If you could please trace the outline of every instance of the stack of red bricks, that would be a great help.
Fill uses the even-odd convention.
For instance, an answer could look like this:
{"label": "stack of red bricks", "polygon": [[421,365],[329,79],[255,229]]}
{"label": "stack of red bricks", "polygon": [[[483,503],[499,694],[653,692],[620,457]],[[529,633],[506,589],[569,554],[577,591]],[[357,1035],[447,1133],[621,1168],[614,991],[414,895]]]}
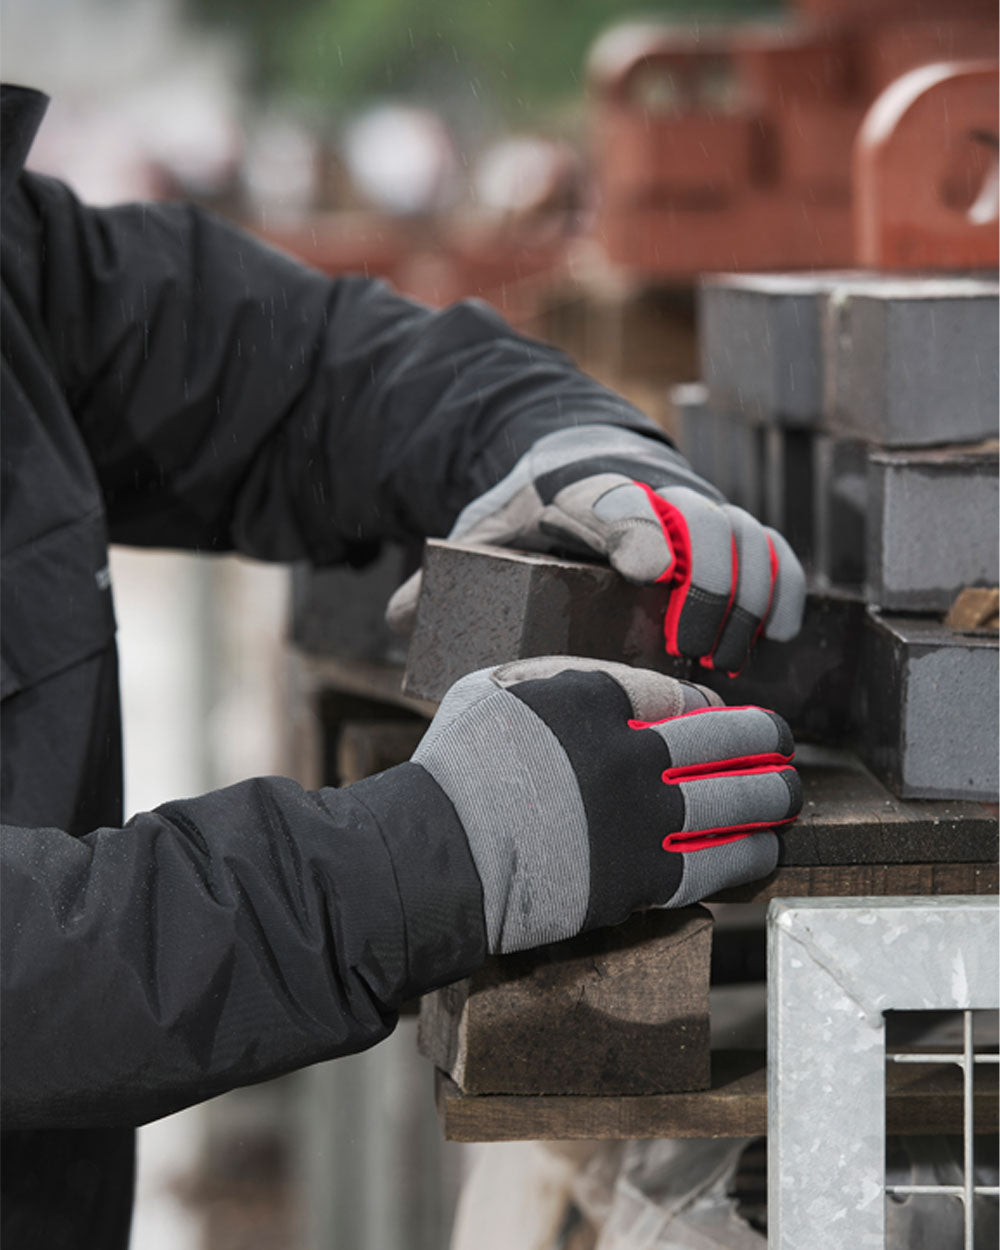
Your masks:
{"label": "stack of red bricks", "polygon": [[[929,64],[995,57],[998,15],[993,0],[794,0],[796,12],[781,22],[708,26],[637,24],[612,29],[596,43],[589,66],[594,106],[594,157],[601,204],[595,232],[609,258],[624,269],[658,280],[682,280],[710,270],[741,271],[830,267],[850,264],[855,254],[852,218],[852,161],[856,136],[870,106],[900,75]],[[946,200],[966,195],[951,167],[942,170]],[[993,159],[971,134],[965,163]]]}

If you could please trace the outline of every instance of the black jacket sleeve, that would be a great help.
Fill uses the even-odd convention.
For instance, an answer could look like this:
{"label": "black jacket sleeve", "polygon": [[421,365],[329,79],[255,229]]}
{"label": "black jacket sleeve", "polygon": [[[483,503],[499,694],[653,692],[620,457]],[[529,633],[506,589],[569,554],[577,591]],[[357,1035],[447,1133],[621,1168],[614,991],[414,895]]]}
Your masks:
{"label": "black jacket sleeve", "polygon": [[498,480],[537,437],[571,423],[614,422],[663,437],[638,411],[578,371],[561,353],[516,335],[488,306],[472,301],[435,313],[364,277],[329,280],[194,207],[172,204],[95,209],[83,206],[58,182],[25,174],[11,218],[25,238],[24,298],[39,310],[40,334],[51,345],[54,367],[91,453],[106,498],[112,540],[134,544],[237,550],[262,558],[332,562],[385,537],[444,535],[464,504]]}
{"label": "black jacket sleeve", "polygon": [[5,1129],[139,1124],[236,1086],[370,1046],[391,1032],[403,999],[469,973],[486,954],[481,888],[462,829],[447,798],[419,765],[406,764],[344,790],[304,791],[288,779],[257,779],[137,816],[123,829],[101,829],[77,839],[55,830],[3,829],[4,952],[3,1119]]}

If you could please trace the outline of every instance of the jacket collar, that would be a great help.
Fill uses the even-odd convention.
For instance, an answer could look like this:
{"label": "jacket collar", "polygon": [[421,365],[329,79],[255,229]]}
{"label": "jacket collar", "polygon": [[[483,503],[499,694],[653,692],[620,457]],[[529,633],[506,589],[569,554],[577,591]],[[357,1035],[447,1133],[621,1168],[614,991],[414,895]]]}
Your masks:
{"label": "jacket collar", "polygon": [[47,95],[34,89],[4,84],[0,89],[0,193],[5,198],[11,188],[16,182],[24,166],[28,154],[49,102]]}

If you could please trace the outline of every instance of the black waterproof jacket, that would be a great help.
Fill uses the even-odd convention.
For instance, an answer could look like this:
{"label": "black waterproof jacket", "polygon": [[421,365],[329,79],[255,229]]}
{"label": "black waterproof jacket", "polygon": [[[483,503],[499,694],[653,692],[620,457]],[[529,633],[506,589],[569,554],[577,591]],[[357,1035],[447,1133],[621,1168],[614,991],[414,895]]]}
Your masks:
{"label": "black waterproof jacket", "polygon": [[368,553],[385,537],[443,534],[467,501],[494,483],[536,438],[564,424],[614,421],[659,436],[640,414],[574,370],[561,355],[516,336],[486,307],[468,304],[434,314],[361,277],[329,281],[188,205],[84,208],[63,184],[21,171],[46,101],[36,92],[6,87],[2,97],[2,942],[3,1250],[123,1247],[129,1234],[134,1126],[238,1085],[364,1048],[390,1032],[403,999],[473,970],[485,954],[481,887],[454,809],[423,769],[410,763],[349,788],[308,793],[284,778],[258,779],[122,821],[118,690],[107,542],[167,546],[327,564]]}

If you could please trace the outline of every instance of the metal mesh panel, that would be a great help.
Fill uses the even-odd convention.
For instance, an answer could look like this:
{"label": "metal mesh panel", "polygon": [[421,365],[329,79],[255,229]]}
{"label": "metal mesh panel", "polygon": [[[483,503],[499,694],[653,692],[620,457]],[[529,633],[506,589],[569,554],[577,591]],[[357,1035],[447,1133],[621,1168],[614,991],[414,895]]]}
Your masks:
{"label": "metal mesh panel", "polygon": [[939,1065],[957,1068],[962,1077],[961,1183],[908,1183],[896,1182],[887,1174],[885,1188],[886,1197],[916,1197],[960,1200],[963,1211],[963,1250],[976,1250],[976,1197],[1000,1197],[1000,1186],[982,1182],[976,1177],[983,1169],[977,1168],[974,1093],[977,1066],[997,1065],[1000,1057],[997,1052],[997,1012],[967,1010],[930,1022],[920,1033],[921,1025],[929,1014],[936,1017],[939,1013],[900,1013],[918,1032],[908,1037],[908,1045],[895,1049],[891,1016],[887,1021],[887,1064],[904,1064],[928,1067]]}
{"label": "metal mesh panel", "polygon": [[[886,1230],[885,1150],[886,1012],[950,1010],[962,1012],[961,1044],[948,1050],[908,1051],[900,1061],[956,1065],[962,1074],[962,1183],[921,1186],[922,1196],[941,1190],[941,1198],[957,1198],[964,1203],[965,1247],[975,1245],[975,1197],[996,1193],[996,1186],[976,1183],[974,1166],[974,1081],[977,1068],[996,1063],[996,1053],[977,1053],[973,1043],[974,1012],[1000,1007],[1000,917],[996,898],[964,897],[780,900],[771,904],[768,920],[769,1112],[769,1246],[783,1250],[884,1250]],[[899,1183],[888,1189],[897,1199],[918,1188]],[[898,1063],[904,1052],[895,1050],[890,1063]]]}

